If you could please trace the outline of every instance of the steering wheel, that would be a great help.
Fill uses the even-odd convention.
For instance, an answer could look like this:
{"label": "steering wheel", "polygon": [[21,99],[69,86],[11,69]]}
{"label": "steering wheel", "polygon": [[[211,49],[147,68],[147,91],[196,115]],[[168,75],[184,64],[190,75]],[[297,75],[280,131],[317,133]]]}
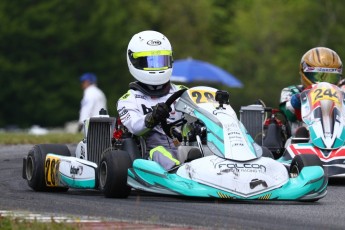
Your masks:
{"label": "steering wheel", "polygon": [[[172,123],[167,124],[167,120],[162,120],[161,123],[162,128],[166,135],[170,137],[171,138],[173,138],[171,132],[171,128],[173,127],[181,121],[182,120],[178,120]],[[165,103],[168,107],[169,109],[173,103],[174,102],[188,89],[182,89],[178,91],[177,91],[170,96]]]}

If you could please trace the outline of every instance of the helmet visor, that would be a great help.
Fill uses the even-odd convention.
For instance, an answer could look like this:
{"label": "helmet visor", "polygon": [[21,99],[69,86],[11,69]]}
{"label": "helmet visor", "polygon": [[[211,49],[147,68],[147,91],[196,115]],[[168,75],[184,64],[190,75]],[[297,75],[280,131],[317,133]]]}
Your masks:
{"label": "helmet visor", "polygon": [[131,61],[134,67],[138,69],[152,71],[160,70],[164,70],[172,67],[172,52],[163,50],[164,51],[150,51],[138,52],[129,54],[130,56]]}
{"label": "helmet visor", "polygon": [[334,84],[338,84],[342,77],[342,69],[340,68],[332,68],[312,67],[305,67],[303,71],[305,75],[310,81],[314,83],[321,82],[326,82]]}
{"label": "helmet visor", "polygon": [[310,72],[304,72],[305,76],[312,82],[314,83],[323,82],[327,82],[333,84],[338,84],[338,83],[341,79],[341,75],[339,74],[330,73]]}

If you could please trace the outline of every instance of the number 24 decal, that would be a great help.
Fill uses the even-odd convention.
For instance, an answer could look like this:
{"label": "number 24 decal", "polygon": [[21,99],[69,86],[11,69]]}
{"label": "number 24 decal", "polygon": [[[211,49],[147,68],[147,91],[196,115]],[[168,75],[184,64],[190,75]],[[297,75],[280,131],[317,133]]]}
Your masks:
{"label": "number 24 decal", "polygon": [[322,90],[324,89],[316,89],[314,92],[314,94],[316,94],[314,98],[314,100],[318,100],[323,98],[326,97],[327,97],[334,100],[337,99],[337,92],[330,89]]}

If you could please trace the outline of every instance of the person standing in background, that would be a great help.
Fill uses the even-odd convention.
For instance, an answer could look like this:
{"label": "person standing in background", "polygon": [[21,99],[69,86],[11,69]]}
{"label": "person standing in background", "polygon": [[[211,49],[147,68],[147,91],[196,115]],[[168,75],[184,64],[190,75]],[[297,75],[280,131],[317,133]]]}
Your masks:
{"label": "person standing in background", "polygon": [[83,97],[81,101],[81,105],[79,115],[78,127],[78,131],[81,131],[83,127],[83,121],[91,117],[99,115],[99,112],[102,108],[106,110],[107,108],[107,101],[104,93],[97,86],[97,78],[95,74],[91,73],[84,73],[80,78],[81,86],[84,92],[83,93]]}

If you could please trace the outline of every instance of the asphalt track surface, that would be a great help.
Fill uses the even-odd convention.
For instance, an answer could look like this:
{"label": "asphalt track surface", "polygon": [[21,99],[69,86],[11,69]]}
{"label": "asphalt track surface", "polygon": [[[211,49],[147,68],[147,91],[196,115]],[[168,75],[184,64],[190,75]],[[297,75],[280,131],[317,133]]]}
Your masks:
{"label": "asphalt track surface", "polygon": [[[53,193],[33,192],[22,177],[22,159],[33,145],[0,145],[0,211],[24,212],[55,216],[61,215],[70,216],[85,216],[101,220],[119,223],[120,220],[123,225],[116,225],[121,228],[144,229],[268,229],[345,229],[345,180],[330,180],[327,196],[317,202],[310,203],[306,202],[249,201],[229,201],[194,199],[189,199],[181,197],[163,196],[135,191],[126,199],[107,199],[97,190],[79,190],[71,189],[65,193]],[[75,146],[68,146],[72,151]]]}

